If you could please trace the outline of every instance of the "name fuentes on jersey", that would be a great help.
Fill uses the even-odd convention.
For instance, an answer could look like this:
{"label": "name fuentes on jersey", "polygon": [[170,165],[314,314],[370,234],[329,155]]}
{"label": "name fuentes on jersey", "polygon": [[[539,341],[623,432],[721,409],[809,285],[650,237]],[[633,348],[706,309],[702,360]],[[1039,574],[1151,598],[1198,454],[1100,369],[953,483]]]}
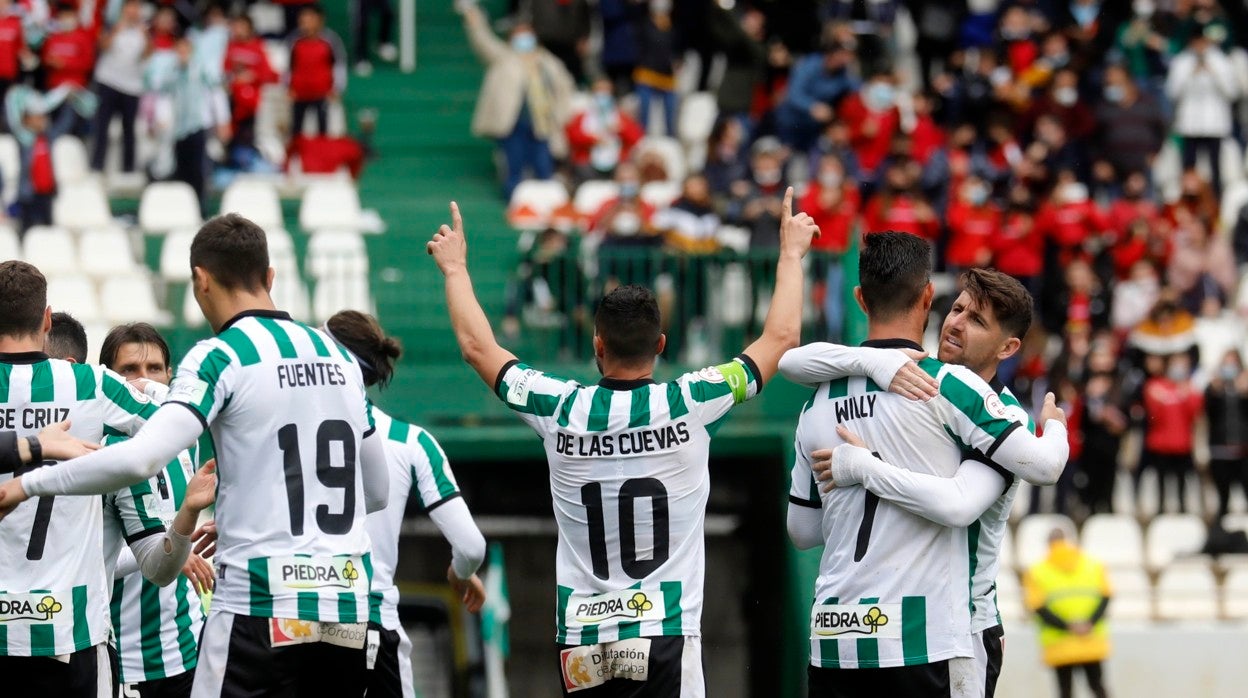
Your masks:
{"label": "name fuentes on jersey", "polygon": [[39,429],[65,420],[69,418],[70,409],[56,407],[38,408],[28,407],[19,411],[15,408],[0,409],[0,429],[10,430],[23,429]]}
{"label": "name fuentes on jersey", "polygon": [[561,432],[556,433],[556,451],[562,455],[574,457],[596,457],[620,455],[620,456],[659,452],[687,443],[691,439],[686,422],[680,421],[673,424],[658,428],[628,432],[615,435],[605,434],[597,435],[578,435]]}
{"label": "name fuentes on jersey", "polygon": [[296,387],[313,387],[323,385],[345,385],[346,381],[340,366],[332,363],[304,363],[302,364],[283,364],[277,366],[279,388]]}

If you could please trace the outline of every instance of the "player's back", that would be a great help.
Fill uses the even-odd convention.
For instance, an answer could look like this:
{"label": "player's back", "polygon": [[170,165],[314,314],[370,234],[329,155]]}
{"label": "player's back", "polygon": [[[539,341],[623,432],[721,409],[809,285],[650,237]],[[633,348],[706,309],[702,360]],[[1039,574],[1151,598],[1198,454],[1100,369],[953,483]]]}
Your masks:
{"label": "player's back", "polygon": [[371,429],[361,373],[355,361],[323,332],[293,321],[285,313],[250,310],[213,338],[200,342],[181,363],[167,402],[184,402],[210,426],[216,452],[219,487],[216,506],[218,583],[213,606],[235,614],[339,622],[359,622],[367,619],[368,539],[364,526],[365,506],[359,463],[362,439]]}
{"label": "player's back", "polygon": [[[0,526],[0,602],[0,656],[46,656],[72,653],[103,642],[108,634],[107,597],[102,548],[102,505],[100,497],[37,497],[18,506]],[[0,354],[0,429],[13,430],[23,437],[37,434],[42,428],[69,419],[73,435],[87,442],[100,442],[106,428],[114,432],[134,432],[155,409],[149,398],[125,383],[119,376],[101,368],[46,358],[42,353]],[[32,463],[18,473],[43,465]],[[8,472],[0,476],[4,481],[14,476]]]}

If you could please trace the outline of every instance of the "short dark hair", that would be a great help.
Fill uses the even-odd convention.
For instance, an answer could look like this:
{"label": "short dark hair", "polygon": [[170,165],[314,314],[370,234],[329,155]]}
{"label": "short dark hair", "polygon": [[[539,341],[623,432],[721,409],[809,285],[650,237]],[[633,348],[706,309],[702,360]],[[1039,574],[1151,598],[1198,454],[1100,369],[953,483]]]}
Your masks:
{"label": "short dark hair", "polygon": [[628,363],[639,363],[654,360],[661,331],[660,313],[656,297],[650,290],[639,285],[631,284],[617,287],[603,298],[598,307],[595,317],[595,332],[603,341],[607,352],[614,359]]}
{"label": "short dark hair", "polygon": [[86,333],[82,324],[68,313],[62,312],[54,312],[51,317],[51,328],[45,338],[45,353],[53,358],[62,359],[72,359],[78,363],[87,363],[88,343]]}
{"label": "short dark hair", "polygon": [[115,370],[117,355],[123,345],[132,343],[143,344],[151,344],[157,346],[161,352],[166,367],[171,367],[171,353],[168,343],[158,330],[148,323],[138,322],[115,326],[107,333],[101,345],[99,359],[100,364],[111,369]]}
{"label": "short dark hair", "polygon": [[390,382],[394,372],[394,363],[402,355],[402,347],[398,340],[385,334],[379,323],[373,316],[355,310],[346,310],[337,312],[327,320],[326,326],[334,339],[359,359],[367,387],[378,384],[384,387]]}
{"label": "short dark hair", "polygon": [[44,314],[47,307],[47,281],[41,272],[34,266],[22,261],[11,260],[0,263],[0,336],[15,337],[37,334],[41,330]]}
{"label": "short dark hair", "polygon": [[908,311],[918,303],[930,281],[931,265],[931,245],[925,240],[912,234],[892,231],[865,234],[859,261],[859,283],[864,304],[869,315],[878,320],[887,320]]}
{"label": "short dark hair", "polygon": [[1022,338],[1029,331],[1033,318],[1033,299],[1022,283],[1013,277],[994,269],[973,268],[963,272],[961,279],[963,287],[976,304],[990,306],[997,321],[1011,337]]}
{"label": "short dark hair", "polygon": [[235,213],[215,217],[206,222],[197,233],[191,245],[190,264],[192,268],[199,267],[205,269],[220,284],[227,289],[234,290],[256,291],[265,287],[269,265],[269,259],[266,235],[260,227],[248,219]]}

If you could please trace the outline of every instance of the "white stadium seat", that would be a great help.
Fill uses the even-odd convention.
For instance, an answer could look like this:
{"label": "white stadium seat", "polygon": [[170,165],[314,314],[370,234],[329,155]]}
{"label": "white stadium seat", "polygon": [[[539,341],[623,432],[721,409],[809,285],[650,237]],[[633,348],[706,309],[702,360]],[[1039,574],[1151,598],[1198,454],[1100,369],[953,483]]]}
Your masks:
{"label": "white stadium seat", "polygon": [[52,221],[56,225],[78,231],[111,225],[113,221],[106,192],[98,180],[89,178],[61,185],[53,204]]}
{"label": "white stadium seat", "polygon": [[595,216],[605,203],[619,196],[619,186],[612,180],[587,180],[577,187],[573,200],[573,208],[579,216],[586,217]]}
{"label": "white stadium seat", "polygon": [[101,345],[111,328],[107,323],[97,322],[84,323],[84,329],[87,336],[88,347],[87,362],[91,364],[98,364]]}
{"label": "white stadium seat", "polygon": [[373,309],[366,276],[330,276],[317,281],[313,299],[313,309],[314,321],[319,324],[324,322],[335,313],[344,309],[350,309],[372,313]]}
{"label": "white stadium seat", "polygon": [[1222,588],[1223,602],[1223,613],[1227,618],[1239,620],[1248,620],[1248,567],[1239,567],[1229,571],[1224,579]]}
{"label": "white stadium seat", "polygon": [[516,187],[511,196],[508,209],[508,217],[512,224],[521,227],[542,228],[549,222],[552,213],[569,202],[568,192],[561,182],[554,180],[524,180]]}
{"label": "white stadium seat", "polygon": [[313,234],[308,244],[306,265],[308,275],[317,279],[333,276],[352,275],[367,275],[368,267],[367,251],[363,238],[357,233],[351,231],[325,230]]}
{"label": "white stadium seat", "polygon": [[52,144],[51,154],[55,176],[58,186],[63,186],[80,181],[89,176],[90,170],[87,151],[83,141],[74,136],[66,135],[55,139]]}
{"label": "white stadium seat", "polygon": [[658,181],[647,183],[641,187],[639,196],[643,202],[658,209],[666,209],[680,196],[682,186],[680,182],[672,181]]}
{"label": "white stadium seat", "polygon": [[49,278],[47,291],[48,305],[55,311],[68,312],[81,322],[85,324],[102,320],[99,301],[94,284],[84,277],[77,276]]}
{"label": "white stadium seat", "polygon": [[242,178],[237,178],[227,187],[222,196],[220,211],[222,215],[229,213],[239,213],[266,230],[283,226],[283,219],[279,196],[276,188],[270,181]]}
{"label": "white stadium seat", "polygon": [[1019,524],[1014,541],[1017,562],[1020,568],[1025,570],[1044,558],[1048,552],[1048,537],[1055,528],[1063,529],[1071,541],[1077,540],[1076,530],[1072,521],[1066,516],[1054,514],[1036,514],[1025,517]]}
{"label": "white stadium seat", "polygon": [[1159,570],[1179,558],[1196,554],[1204,545],[1207,535],[1206,527],[1198,516],[1190,514],[1160,514],[1154,518],[1149,526],[1146,539],[1147,564],[1152,569]]}
{"label": "white stadium seat", "polygon": [[22,258],[21,244],[17,233],[11,224],[5,223],[0,223],[0,261],[6,261]]}
{"label": "white stadium seat", "polygon": [[301,277],[296,274],[281,275],[279,271],[275,278],[271,296],[276,306],[286,311],[297,321],[304,322],[311,320],[311,311],[308,290]]}
{"label": "white stadium seat", "polygon": [[158,306],[150,279],[146,274],[132,274],[123,276],[115,276],[104,280],[101,287],[100,298],[104,318],[110,323],[145,322],[156,325],[167,325],[169,318]]}
{"label": "white stadium seat", "polygon": [[183,299],[182,316],[182,321],[187,327],[196,328],[205,325],[206,321],[190,287],[188,285]]}
{"label": "white stadium seat", "polygon": [[1097,514],[1088,518],[1084,523],[1080,538],[1081,546],[1086,553],[1109,567],[1142,567],[1144,560],[1143,537],[1137,521],[1132,517],[1124,515]]}
{"label": "white stadium seat", "polygon": [[1241,531],[1248,532],[1248,513],[1228,513],[1222,519],[1222,525],[1225,530],[1230,531]]}
{"label": "white stadium seat", "polygon": [[79,258],[82,271],[92,277],[99,278],[115,275],[125,275],[133,272],[137,266],[129,235],[124,229],[113,227],[86,230],[79,238]]}
{"label": "white stadium seat", "polygon": [[183,228],[173,230],[166,235],[162,242],[159,272],[162,279],[169,282],[186,282],[191,280],[191,271],[189,261],[191,244],[197,232],[197,228]]}
{"label": "white stadium seat", "polygon": [[197,228],[203,223],[198,199],[190,185],[183,182],[153,182],[144,189],[139,205],[139,225],[147,233],[162,234],[180,228]]}
{"label": "white stadium seat", "polygon": [[12,203],[17,198],[21,167],[19,146],[15,138],[10,134],[0,134],[0,174],[3,186],[1,196],[5,205]]}
{"label": "white stadium seat", "polygon": [[361,209],[358,193],[353,182],[340,180],[314,182],[304,191],[300,205],[299,222],[303,232],[331,228],[351,230],[359,230]]}
{"label": "white stadium seat", "polygon": [[24,259],[38,268],[45,276],[68,275],[79,273],[77,247],[74,237],[68,230],[54,226],[33,226],[25,232],[23,243]]}
{"label": "white stadium seat", "polygon": [[677,129],[679,137],[688,152],[688,162],[692,169],[701,170],[705,162],[707,142],[718,116],[718,107],[715,94],[707,92],[687,94],[681,101]]}
{"label": "white stadium seat", "polygon": [[1177,621],[1204,621],[1216,619],[1218,615],[1218,592],[1214,576],[1207,564],[1177,564],[1163,570],[1155,587],[1158,619]]}
{"label": "white stadium seat", "polygon": [[1152,587],[1147,575],[1141,568],[1117,568],[1108,570],[1112,599],[1108,612],[1111,620],[1120,620],[1143,621],[1151,619],[1153,614],[1152,601]]}

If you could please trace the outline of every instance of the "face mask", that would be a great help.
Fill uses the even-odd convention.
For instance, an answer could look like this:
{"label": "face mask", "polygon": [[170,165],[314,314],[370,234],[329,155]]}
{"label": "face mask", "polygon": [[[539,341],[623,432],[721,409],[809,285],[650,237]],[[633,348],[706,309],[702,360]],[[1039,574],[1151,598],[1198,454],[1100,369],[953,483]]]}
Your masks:
{"label": "face mask", "polygon": [[511,39],[511,45],[514,50],[521,53],[527,53],[533,51],[537,45],[537,41],[535,35],[529,32],[525,32],[514,35]]}
{"label": "face mask", "polygon": [[1086,201],[1088,197],[1088,191],[1086,185],[1078,182],[1065,184],[1062,188],[1063,199],[1068,203],[1078,203]]}
{"label": "face mask", "polygon": [[1132,5],[1134,14],[1138,17],[1143,18],[1147,18],[1151,17],[1155,10],[1154,3],[1150,0],[1136,0]]}
{"label": "face mask", "polygon": [[986,203],[988,196],[988,192],[986,188],[982,186],[972,186],[968,192],[968,199],[973,206],[981,206]]}
{"label": "face mask", "polygon": [[1232,364],[1227,364],[1220,367],[1219,374],[1223,380],[1232,381],[1239,375],[1239,371],[1238,367]]}
{"label": "face mask", "polygon": [[763,170],[756,173],[756,181],[763,186],[773,186],[779,183],[781,179],[781,174],[779,170]]}
{"label": "face mask", "polygon": [[1078,97],[1078,93],[1076,89],[1072,87],[1063,87],[1055,90],[1053,94],[1055,101],[1062,106],[1070,106],[1074,105]]}
{"label": "face mask", "polygon": [[634,182],[628,182],[620,184],[620,197],[624,199],[631,199],[636,198],[639,192],[639,185]]}
{"label": "face mask", "polygon": [[614,105],[614,98],[609,94],[595,94],[595,102],[600,110],[606,112],[613,111]]}
{"label": "face mask", "polygon": [[842,176],[836,172],[824,172],[819,174],[818,181],[822,187],[831,188],[836,188],[842,183]]}
{"label": "face mask", "polygon": [[1048,57],[1048,63],[1055,68],[1064,67],[1069,61],[1069,55],[1064,53],[1060,54],[1055,54]]}
{"label": "face mask", "polygon": [[893,106],[895,99],[895,90],[892,85],[885,83],[874,83],[867,89],[866,100],[871,107],[878,111],[885,110]]}
{"label": "face mask", "polygon": [[614,217],[612,225],[612,232],[618,235],[629,236],[636,234],[640,230],[641,222],[639,218],[635,213],[629,212],[622,212]]}
{"label": "face mask", "polygon": [[1174,382],[1184,382],[1187,378],[1187,370],[1181,366],[1168,368],[1167,377]]}
{"label": "face mask", "polygon": [[1110,85],[1105,87],[1104,92],[1104,96],[1106,100],[1112,103],[1119,103],[1125,98],[1125,90],[1123,87],[1116,85]]}

